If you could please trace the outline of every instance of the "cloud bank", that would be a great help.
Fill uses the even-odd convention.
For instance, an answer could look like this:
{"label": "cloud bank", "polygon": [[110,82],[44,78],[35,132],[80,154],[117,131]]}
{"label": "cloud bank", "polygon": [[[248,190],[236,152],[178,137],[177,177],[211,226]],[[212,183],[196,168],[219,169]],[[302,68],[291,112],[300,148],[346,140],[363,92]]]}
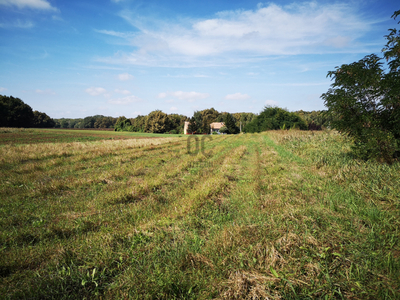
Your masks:
{"label": "cloud bank", "polygon": [[265,56],[307,54],[316,54],[342,52],[357,52],[365,50],[365,46],[356,41],[368,31],[374,22],[367,22],[359,17],[350,4],[340,3],[322,5],[315,2],[304,3],[281,6],[272,3],[265,6],[260,5],[254,10],[225,11],[216,14],[214,18],[200,20],[192,19],[185,19],[181,21],[166,21],[146,19],[135,13],[125,10],[119,14],[123,18],[139,31],[135,34],[131,32],[127,33],[110,30],[99,30],[98,32],[127,39],[132,46],[136,49],[130,53],[117,53],[114,57],[104,58],[103,61],[145,65],[170,66],[174,63],[182,67],[203,64],[206,60],[210,65],[216,62],[231,63],[241,59],[255,60]]}

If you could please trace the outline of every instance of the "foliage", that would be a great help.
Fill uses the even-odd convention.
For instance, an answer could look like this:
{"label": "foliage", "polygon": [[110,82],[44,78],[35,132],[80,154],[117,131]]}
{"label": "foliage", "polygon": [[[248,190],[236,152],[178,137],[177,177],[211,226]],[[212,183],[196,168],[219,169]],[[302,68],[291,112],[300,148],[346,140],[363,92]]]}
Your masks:
{"label": "foliage", "polygon": [[55,127],[56,122],[46,114],[38,111],[33,111],[29,105],[24,103],[21,99],[12,97],[4,96],[0,95],[0,127],[22,127],[27,128],[31,127],[42,128],[48,128]]}
{"label": "foliage", "polygon": [[115,131],[132,131],[131,129],[132,125],[130,120],[123,116],[122,116],[120,117],[119,117],[115,125]]}
{"label": "foliage", "polygon": [[98,128],[100,127],[95,127],[96,122],[99,126],[99,122],[98,121],[103,118],[105,117],[101,115],[96,115],[94,116],[89,116],[84,118],[82,123],[81,124],[81,128]]}
{"label": "foliage", "polygon": [[229,133],[229,129],[225,126],[224,126],[220,128],[219,131],[220,133],[224,134],[228,134]]}
{"label": "foliage", "polygon": [[257,115],[253,113],[247,113],[244,112],[240,113],[234,113],[232,114],[234,118],[236,121],[236,126],[243,129],[245,125],[246,125],[252,121],[254,120]]}
{"label": "foliage", "polygon": [[170,120],[170,125],[171,130],[174,130],[174,132],[179,133],[183,133],[184,129],[184,123],[189,120],[189,118],[183,115],[175,114],[169,114],[168,116]]}
{"label": "foliage", "polygon": [[0,95],[0,127],[31,127],[33,122],[34,115],[31,107],[23,102],[21,99],[10,96],[6,96]]}
{"label": "foliage", "polygon": [[309,131],[310,130],[320,130],[324,128],[328,128],[330,119],[327,115],[326,117],[325,111],[310,111],[312,112],[300,110],[295,112],[296,113],[303,119],[304,119],[308,126]]}
{"label": "foliage", "polygon": [[193,115],[192,119],[195,124],[193,128],[195,130],[190,132],[202,133],[210,133],[210,124],[216,121],[220,115],[220,113],[216,110],[213,108],[209,108],[211,109],[206,109],[199,111],[195,111]]}
{"label": "foliage", "polygon": [[54,127],[59,128],[114,128],[114,127],[118,119],[110,116],[96,115],[94,116],[90,116],[83,118],[85,119],[79,118],[67,118],[53,119],[56,123]]}
{"label": "foliage", "polygon": [[145,123],[145,132],[154,133],[163,133],[168,132],[171,128],[171,123],[169,118],[167,114],[162,112],[161,110],[155,110],[150,113],[147,117]]}
{"label": "foliage", "polygon": [[145,132],[145,125],[147,116],[138,115],[136,118],[131,119],[132,127],[132,131],[137,132]]}
{"label": "foliage", "polygon": [[113,128],[115,124],[117,119],[112,117],[100,116],[99,116],[94,123],[94,128]]}
{"label": "foliage", "polygon": [[202,125],[201,132],[204,133],[210,133],[210,124],[214,122],[220,114],[218,111],[213,108],[209,108],[211,109],[205,109],[200,112],[201,113],[202,121]]}
{"label": "foliage", "polygon": [[307,126],[304,120],[297,114],[278,107],[265,107],[263,111],[251,122],[244,127],[244,131],[249,133],[260,132],[268,130],[276,130],[284,128],[287,129],[295,128],[297,129],[306,130]]}
{"label": "foliage", "polygon": [[229,134],[235,134],[239,133],[239,129],[236,125],[236,122],[232,115],[229,113],[227,114],[226,114],[224,123],[227,129]]}
{"label": "foliage", "polygon": [[[359,157],[365,159],[373,158],[392,163],[394,156],[400,145],[400,75],[399,71],[400,57],[399,33],[394,28],[387,37],[388,42],[384,49],[384,56],[389,62],[389,71],[385,72],[381,58],[374,54],[369,55],[356,62],[336,67],[336,71],[329,71],[327,76],[331,77],[334,81],[328,91],[321,96],[328,109],[327,115],[332,118],[331,124],[333,128],[350,136],[354,141],[353,151]],[[396,17],[400,11],[392,15]]]}
{"label": "foliage", "polygon": [[33,127],[38,128],[51,128],[55,127],[56,122],[45,113],[40,112],[35,110],[33,113],[34,117],[33,118]]}
{"label": "foliage", "polygon": [[190,130],[189,128],[190,133],[204,133],[203,130],[204,129],[203,124],[203,117],[201,111],[195,111],[191,120],[190,124],[194,124]]}
{"label": "foliage", "polygon": [[194,117],[193,117],[189,119],[188,132],[190,134],[198,133],[199,129],[198,123],[196,121]]}

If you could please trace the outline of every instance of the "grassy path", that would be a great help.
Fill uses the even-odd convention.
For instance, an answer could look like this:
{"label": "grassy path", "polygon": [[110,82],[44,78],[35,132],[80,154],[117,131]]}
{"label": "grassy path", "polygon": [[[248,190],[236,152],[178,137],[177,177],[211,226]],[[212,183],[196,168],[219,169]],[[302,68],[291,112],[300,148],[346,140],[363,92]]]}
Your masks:
{"label": "grassy path", "polygon": [[346,154],[346,141],[334,134],[316,134],[296,132],[269,132],[261,134],[215,137],[205,141],[205,154],[188,154],[186,139],[159,139],[3,146],[0,150],[0,294],[12,299],[74,299],[78,298],[127,299],[341,299],[396,299],[400,294],[399,202],[399,165],[385,166],[355,161]]}

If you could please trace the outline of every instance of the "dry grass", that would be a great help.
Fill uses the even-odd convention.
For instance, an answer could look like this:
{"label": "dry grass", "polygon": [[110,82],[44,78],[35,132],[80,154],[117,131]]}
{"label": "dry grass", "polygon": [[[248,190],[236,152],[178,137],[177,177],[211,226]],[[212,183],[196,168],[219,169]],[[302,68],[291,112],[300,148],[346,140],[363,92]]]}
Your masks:
{"label": "dry grass", "polygon": [[399,295],[400,250],[399,246],[399,165],[386,166],[357,161],[348,156],[348,142],[334,132],[275,131],[261,134],[215,137],[205,142],[206,154],[189,155],[185,138],[112,140],[74,143],[48,143],[0,147],[0,244],[0,293],[11,299],[61,299],[78,298],[125,299],[335,299],[339,298],[362,299],[396,299]]}

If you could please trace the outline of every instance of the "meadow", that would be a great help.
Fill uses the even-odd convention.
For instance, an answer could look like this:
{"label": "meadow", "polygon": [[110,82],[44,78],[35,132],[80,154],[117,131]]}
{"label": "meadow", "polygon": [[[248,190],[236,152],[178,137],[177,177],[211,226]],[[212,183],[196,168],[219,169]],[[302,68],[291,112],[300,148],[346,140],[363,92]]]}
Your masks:
{"label": "meadow", "polygon": [[195,151],[193,138],[189,152],[187,136],[25,129],[4,129],[0,130],[0,298],[5,299],[400,299],[400,162],[390,165],[354,159],[350,152],[350,141],[334,131],[313,132],[292,130],[272,131],[256,134],[209,136],[204,141],[204,151]]}

